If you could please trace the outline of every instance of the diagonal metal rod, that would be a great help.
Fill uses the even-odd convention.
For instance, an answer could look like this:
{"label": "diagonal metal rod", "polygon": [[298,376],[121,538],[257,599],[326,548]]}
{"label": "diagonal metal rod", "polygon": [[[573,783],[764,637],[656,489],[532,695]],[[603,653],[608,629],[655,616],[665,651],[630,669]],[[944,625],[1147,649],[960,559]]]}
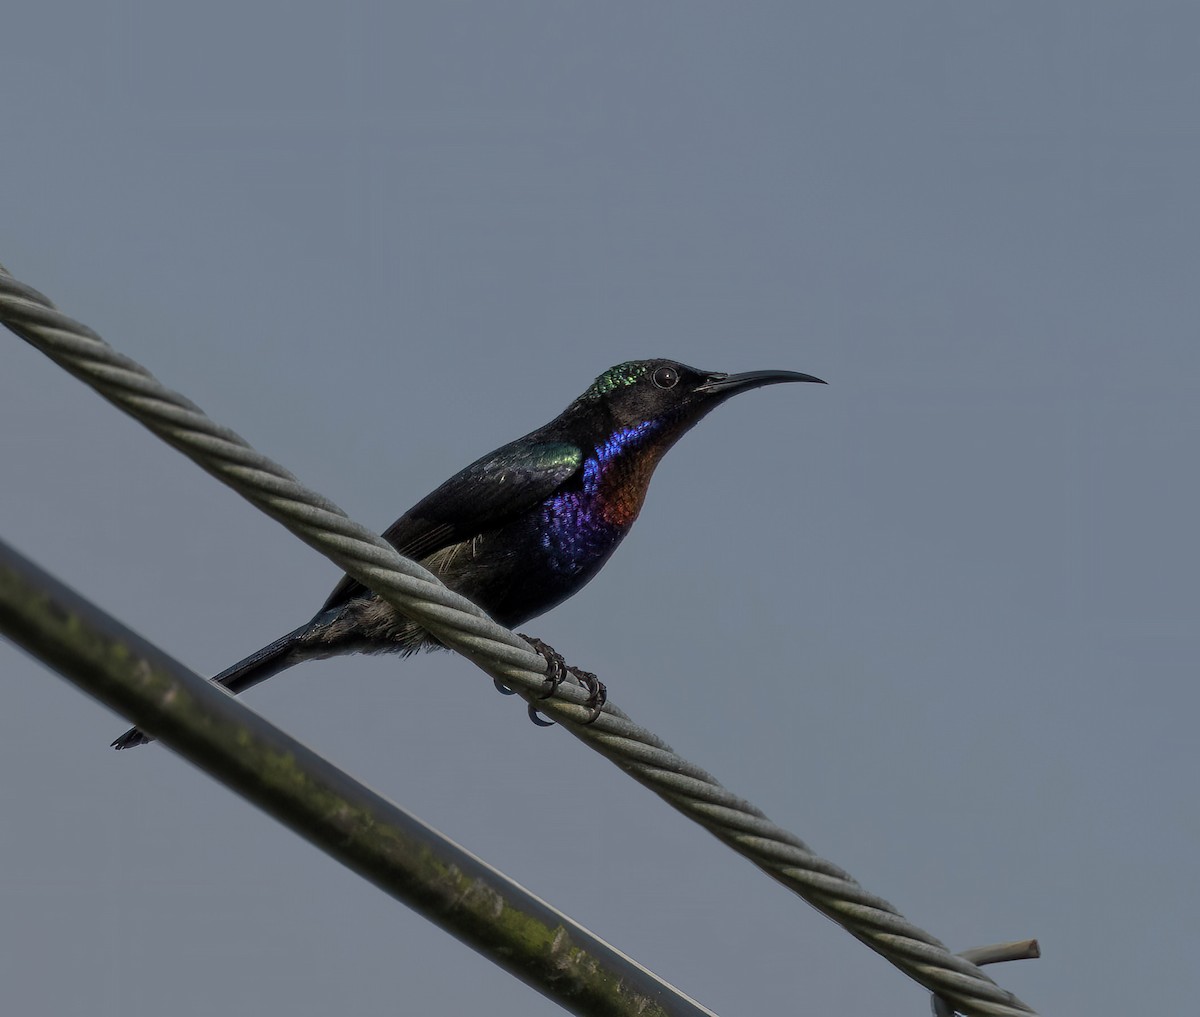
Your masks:
{"label": "diagonal metal rod", "polygon": [[617,1017],[715,1017],[710,1012],[495,869],[354,779],[58,582],[0,541],[0,632],[93,697],[122,714],[152,718],[152,727],[170,748],[393,897],[401,901],[572,1013]]}
{"label": "diagonal metal rod", "polygon": [[[522,639],[488,619],[478,607],[443,586],[430,573],[402,556],[378,536],[347,518],[334,504],[299,484],[293,476],[231,431],[210,420],[189,400],[161,385],[144,367],[115,352],[93,331],[59,312],[44,296],[0,270],[0,322],[325,555],[359,581],[491,675],[532,701],[541,690],[546,664]],[[842,869],[815,854],[800,838],[770,821],[760,810],[731,793],[706,772],[675,754],[659,737],[636,725],[610,702],[594,725],[581,724],[588,716],[583,689],[564,684],[553,699],[538,702],[538,708],[685,815],[705,828],[925,987],[971,1017],[1015,1017],[1035,1012],[1013,994],[1001,988],[976,965],[950,952],[941,942],[903,917],[891,904],[867,891]]]}
{"label": "diagonal metal rod", "polygon": [[[959,955],[981,966],[1021,959],[1036,959],[1041,956],[1039,943],[1034,938],[997,944],[960,951]],[[956,1011],[946,1000],[934,994],[931,998],[931,1009],[932,1017],[955,1017]]]}

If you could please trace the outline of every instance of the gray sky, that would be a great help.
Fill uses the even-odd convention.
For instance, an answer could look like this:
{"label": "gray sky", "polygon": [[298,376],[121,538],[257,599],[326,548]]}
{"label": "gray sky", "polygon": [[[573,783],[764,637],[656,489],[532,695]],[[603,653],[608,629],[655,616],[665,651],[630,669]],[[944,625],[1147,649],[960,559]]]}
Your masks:
{"label": "gray sky", "polygon": [[[832,382],[749,393],[716,412],[665,459],[635,532],[585,593],[528,627],[607,681],[619,705],[956,949],[1035,934],[1046,955],[994,973],[1046,1015],[1187,1012],[1199,994],[1196,864],[1200,618],[1196,530],[1200,284],[1200,8],[1180,3],[542,4],[8,3],[0,47],[3,141],[0,262],[366,523],[379,528],[469,460],[551,418],[610,363],[666,355],[709,369],[795,368]],[[379,1012],[549,1014],[558,1010],[160,748],[109,752],[125,723],[5,644],[0,748],[0,1004],[9,1013],[106,1015]],[[252,692],[249,704],[720,1013],[927,1013],[925,995],[906,978],[561,732],[537,730],[467,662],[439,655],[311,663]],[[215,672],[311,615],[337,579],[335,568],[13,338],[0,344],[0,534],[28,555],[201,673]]]}

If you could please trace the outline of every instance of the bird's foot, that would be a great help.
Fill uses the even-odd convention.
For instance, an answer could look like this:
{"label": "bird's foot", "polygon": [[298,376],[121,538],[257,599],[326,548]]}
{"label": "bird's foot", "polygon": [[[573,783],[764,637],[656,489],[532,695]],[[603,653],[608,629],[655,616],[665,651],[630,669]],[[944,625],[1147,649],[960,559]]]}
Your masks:
{"label": "bird's foot", "polygon": [[542,694],[539,698],[545,699],[553,696],[558,687],[566,678],[568,670],[565,660],[553,647],[539,639],[522,633],[517,633],[524,639],[529,642],[533,649],[547,661],[546,675]]}
{"label": "bird's foot", "polygon": [[[533,649],[547,661],[546,676],[541,697],[543,699],[551,697],[566,677],[567,669],[563,656],[542,640],[523,633],[517,634],[530,643]],[[543,727],[553,726],[554,722],[541,717],[534,705],[530,704],[528,708],[529,719],[536,725]]]}
{"label": "bird's foot", "polygon": [[[600,715],[607,698],[607,688],[594,674],[566,664],[564,657],[541,639],[518,632],[547,662],[547,672],[542,699],[550,698],[569,674],[575,677],[588,692],[588,698],[584,704],[591,712],[584,723],[593,723]],[[547,727],[555,723],[541,717],[536,707],[531,703],[528,708],[530,720],[538,726]]]}
{"label": "bird's foot", "polygon": [[588,697],[584,705],[588,707],[590,711],[589,718],[583,723],[590,724],[596,721],[601,714],[607,699],[607,689],[605,684],[599,680],[594,673],[584,671],[572,666],[567,668],[568,672],[573,675],[588,692]]}

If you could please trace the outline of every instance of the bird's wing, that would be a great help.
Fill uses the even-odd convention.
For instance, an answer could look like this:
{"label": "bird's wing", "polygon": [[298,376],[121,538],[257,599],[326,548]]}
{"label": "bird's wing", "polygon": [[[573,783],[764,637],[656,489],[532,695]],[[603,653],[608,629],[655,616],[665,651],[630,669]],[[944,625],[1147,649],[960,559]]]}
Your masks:
{"label": "bird's wing", "polygon": [[[416,560],[498,526],[543,502],[578,471],[583,461],[583,451],[573,443],[540,441],[525,437],[503,447],[473,463],[446,481],[385,530],[382,536],[404,556]],[[349,576],[342,577],[319,613],[342,604],[366,592],[366,588]]]}

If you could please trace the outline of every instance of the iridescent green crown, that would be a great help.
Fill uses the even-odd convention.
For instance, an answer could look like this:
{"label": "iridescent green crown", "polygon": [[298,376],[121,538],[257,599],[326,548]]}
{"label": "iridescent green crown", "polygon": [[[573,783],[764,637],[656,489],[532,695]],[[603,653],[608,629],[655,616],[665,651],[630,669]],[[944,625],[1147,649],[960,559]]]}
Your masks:
{"label": "iridescent green crown", "polygon": [[649,368],[649,364],[644,361],[630,361],[615,366],[602,373],[581,397],[586,400],[592,400],[600,398],[612,391],[633,384],[643,377]]}

